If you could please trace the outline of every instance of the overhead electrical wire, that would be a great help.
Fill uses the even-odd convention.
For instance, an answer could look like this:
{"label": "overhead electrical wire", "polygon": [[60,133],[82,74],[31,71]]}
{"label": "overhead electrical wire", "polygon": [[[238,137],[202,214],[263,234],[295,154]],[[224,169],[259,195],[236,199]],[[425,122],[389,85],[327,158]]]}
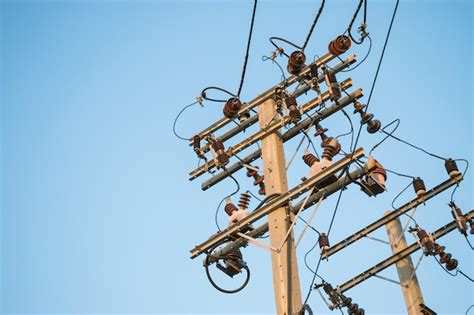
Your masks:
{"label": "overhead electrical wire", "polygon": [[364,36],[362,36],[360,40],[357,40],[353,37],[352,32],[352,28],[355,21],[361,9],[363,2],[365,2],[364,8],[363,25],[361,31],[365,32],[365,28],[367,15],[367,0],[360,0],[357,7],[355,12],[346,31],[353,42],[357,44],[362,44],[364,40]]}
{"label": "overhead electrical wire", "polygon": [[392,124],[396,123],[396,125],[393,130],[389,133],[386,133],[386,136],[379,142],[373,146],[369,152],[369,155],[379,146],[388,138],[393,135],[393,134],[398,128],[400,124],[400,119],[395,119],[384,127],[378,132],[385,132],[385,129],[392,125]]}
{"label": "overhead electrical wire", "polygon": [[[394,20],[398,9],[399,3],[400,0],[397,0],[396,3],[392,16],[388,31],[386,37],[380,58],[378,64],[375,75],[373,80],[368,99],[366,105],[365,109],[364,114],[367,113],[375,86],[377,81],[378,76],[386,49],[390,36]],[[363,124],[361,122],[358,132],[354,146],[352,151],[356,148],[361,132]]]}
{"label": "overhead electrical wire", "polygon": [[[360,62],[359,60],[359,62],[356,65],[352,67],[348,66],[348,69],[340,70],[339,72],[343,73],[344,72],[349,72],[354,70],[364,63],[370,54],[372,49],[372,40],[370,36],[369,35],[365,36],[369,39],[369,47],[367,52]],[[343,61],[343,59],[338,56],[337,57],[342,63]]]}
{"label": "overhead electrical wire", "polygon": [[453,277],[455,277],[460,273],[462,275],[471,282],[474,282],[474,279],[473,279],[464,273],[461,269],[457,268],[456,269],[456,273],[454,273],[454,274],[448,271],[434,255],[433,257],[435,260],[446,273]]}
{"label": "overhead electrical wire", "polygon": [[324,8],[325,2],[325,0],[322,0],[320,7],[316,15],[315,14],[315,18],[307,36],[301,50],[304,51],[307,45],[315,27],[319,19]]}
{"label": "overhead electrical wire", "polygon": [[191,140],[189,138],[185,138],[179,135],[178,134],[176,131],[176,125],[177,121],[183,112],[190,107],[198,103],[198,101],[195,101],[194,103],[187,105],[181,109],[181,110],[177,115],[174,120],[173,125],[173,132],[175,136],[179,139],[187,141]]}
{"label": "overhead electrical wire", "polygon": [[250,28],[247,45],[245,59],[244,57],[244,62],[242,72],[239,86],[237,94],[237,97],[240,98],[241,91],[243,86],[248,61],[250,45],[251,45],[251,41],[253,30],[254,23],[257,5],[257,0],[254,0],[254,3],[252,16],[251,21]]}

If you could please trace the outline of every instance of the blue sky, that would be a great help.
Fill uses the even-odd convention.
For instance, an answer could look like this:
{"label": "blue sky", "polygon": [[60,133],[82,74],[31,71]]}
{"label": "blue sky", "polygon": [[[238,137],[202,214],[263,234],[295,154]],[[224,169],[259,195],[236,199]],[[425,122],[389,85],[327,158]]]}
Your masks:
{"label": "blue sky", "polygon": [[[236,295],[224,295],[214,290],[206,280],[201,259],[189,260],[189,250],[215,233],[214,214],[218,202],[236,187],[229,179],[203,193],[200,188],[201,178],[190,183],[186,175],[197,166],[196,157],[186,143],[172,136],[172,121],[182,107],[192,102],[204,87],[214,85],[236,92],[239,82],[252,6],[250,1],[0,1],[1,29],[1,250],[1,313],[158,313],[206,314],[215,313],[262,314],[275,313],[269,254],[250,246],[243,252],[253,274],[247,289]],[[396,135],[439,155],[473,160],[472,2],[439,0],[435,1],[401,1],[369,111],[385,124],[400,117],[402,121]],[[248,101],[280,80],[279,68],[260,58],[273,50],[267,38],[277,35],[302,44],[320,3],[313,1],[260,1],[258,6],[248,68],[241,99]],[[408,179],[389,174],[386,194],[371,199],[352,186],[343,196],[330,239],[333,244],[380,217],[400,190],[408,184]],[[463,314],[474,299],[473,284],[460,276],[451,278],[431,259],[424,258],[417,272],[426,303],[440,314]],[[386,168],[422,177],[429,189],[447,178],[442,162],[390,139],[374,151],[374,155]],[[390,255],[389,246],[363,239],[320,265],[320,274],[337,286]],[[354,88],[362,88],[367,97],[395,2],[386,1],[369,1],[368,26],[374,45],[367,61],[355,70],[337,78],[352,77]],[[374,277],[347,292],[369,314],[402,314],[406,311],[399,286]],[[355,8],[355,1],[328,1],[306,51],[309,59],[326,52],[328,42],[346,29]],[[178,132],[189,137],[222,116],[221,104],[207,102],[187,110],[178,123]],[[416,220],[430,232],[452,220],[448,205],[451,189],[417,210]],[[456,230],[439,241],[459,260],[462,271],[474,276],[472,251]],[[312,274],[304,267],[303,256],[317,238],[308,231],[297,253],[303,294],[307,292]],[[472,173],[470,169],[454,198],[464,212],[472,209]],[[313,224],[320,230],[326,230],[338,196],[332,196],[322,204]],[[348,131],[349,125],[340,113],[324,123],[333,135]],[[308,172],[299,155],[288,172],[290,187]],[[363,129],[359,144],[368,150],[383,137],[379,134],[370,135]],[[314,291],[309,302],[315,312],[330,313]],[[236,175],[242,190],[256,190],[242,172]],[[362,58],[367,50],[367,45],[355,46],[348,52]],[[415,197],[410,189],[399,198],[398,205]],[[287,158],[293,153],[299,137],[288,143]],[[308,254],[308,264],[314,268],[318,253]],[[394,267],[381,274],[396,280]],[[221,208],[219,220],[223,226],[227,219]],[[386,239],[383,228],[373,235]],[[341,144],[347,148],[351,139],[344,137]],[[359,118],[348,112],[356,125]]]}

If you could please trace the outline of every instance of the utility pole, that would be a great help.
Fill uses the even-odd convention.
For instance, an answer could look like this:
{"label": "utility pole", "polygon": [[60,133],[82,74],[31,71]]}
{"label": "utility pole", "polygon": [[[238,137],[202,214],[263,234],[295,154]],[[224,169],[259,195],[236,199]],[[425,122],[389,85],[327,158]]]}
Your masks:
{"label": "utility pole", "polygon": [[[408,315],[415,315],[420,314],[419,307],[420,309],[420,304],[424,304],[422,293],[416,274],[411,257],[409,255],[395,263],[399,277],[403,295],[405,300]],[[408,248],[399,217],[386,224],[386,228],[393,254],[394,254]],[[385,215],[389,214],[391,211],[387,211]]]}
{"label": "utility pole", "polygon": [[[293,213],[289,211],[288,207],[283,206],[268,215],[268,221],[270,241],[270,246],[277,248],[284,243],[280,250],[271,251],[271,255],[273,270],[274,293],[276,302],[277,314],[291,315],[297,313],[301,308],[301,293],[294,240],[293,231],[286,237],[291,224],[290,220],[294,219]],[[266,188],[266,194],[284,193],[288,191],[288,186],[283,142],[275,131],[263,138],[261,148]],[[264,130],[273,119],[278,115],[276,102],[272,99],[268,99],[259,108],[259,121],[260,129]]]}

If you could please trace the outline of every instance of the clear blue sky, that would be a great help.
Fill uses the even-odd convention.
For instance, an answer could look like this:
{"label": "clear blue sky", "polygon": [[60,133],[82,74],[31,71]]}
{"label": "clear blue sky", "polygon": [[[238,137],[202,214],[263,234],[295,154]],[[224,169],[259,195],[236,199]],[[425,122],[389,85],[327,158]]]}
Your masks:
{"label": "clear blue sky", "polygon": [[[197,159],[186,143],[173,137],[171,130],[173,118],[183,106],[192,103],[202,88],[213,84],[235,92],[239,82],[252,6],[250,1],[2,1],[0,6],[1,28],[1,239],[1,313],[202,313],[273,314],[274,306],[269,254],[249,246],[243,253],[253,273],[248,287],[237,295],[224,295],[214,290],[206,280],[201,259],[189,260],[189,250],[215,233],[214,214],[218,201],[236,187],[228,180],[204,193],[200,190],[201,179],[189,183],[186,174],[197,166]],[[402,119],[397,135],[440,155],[473,160],[472,1],[401,1],[370,109],[384,125],[396,118]],[[242,100],[249,100],[280,80],[278,68],[260,58],[272,51],[268,38],[277,35],[302,44],[320,1],[299,1],[261,1],[258,6],[253,40]],[[371,199],[352,186],[343,196],[330,239],[333,244],[381,216],[401,189],[408,184],[407,179],[388,174],[387,193]],[[463,277],[450,277],[431,259],[424,258],[417,272],[426,303],[440,314],[463,314],[474,299],[473,285]],[[373,153],[386,168],[422,177],[429,189],[447,178],[442,162],[389,139]],[[322,263],[319,273],[337,286],[391,254],[388,246],[368,240],[363,240]],[[360,87],[368,94],[395,2],[374,0],[369,1],[368,28],[374,42],[371,55],[361,67],[337,78],[352,77],[355,88]],[[370,314],[402,314],[406,311],[399,286],[374,277],[346,293]],[[327,43],[347,27],[357,1],[329,1],[307,48],[309,58],[326,53]],[[178,132],[189,137],[222,116],[221,104],[207,103],[189,110],[178,123]],[[430,232],[452,220],[448,205],[450,190],[417,210],[416,220]],[[439,241],[459,260],[461,269],[474,276],[473,255],[462,236],[456,231]],[[473,176],[470,169],[454,197],[464,212],[472,209]],[[298,251],[302,290],[305,295],[312,275],[303,265],[303,257],[317,237],[309,231]],[[323,203],[315,219],[316,228],[326,230],[336,201],[334,196]],[[294,185],[308,171],[299,154],[289,171],[290,185]],[[333,135],[348,131],[348,122],[338,113],[325,124]],[[368,150],[383,137],[363,131],[359,144]],[[309,302],[316,313],[330,313],[315,291]],[[256,191],[243,173],[237,174],[243,190]],[[365,44],[349,51],[362,58],[368,48]],[[414,197],[411,188],[400,198],[398,205]],[[308,264],[314,269],[318,253],[308,254]],[[395,268],[390,268],[381,274],[396,280]],[[298,138],[288,144],[287,156],[291,156]],[[223,210],[218,216],[222,226],[227,221]],[[373,235],[386,239],[383,229]],[[341,141],[347,148],[349,137]],[[359,119],[350,112],[356,125]]]}

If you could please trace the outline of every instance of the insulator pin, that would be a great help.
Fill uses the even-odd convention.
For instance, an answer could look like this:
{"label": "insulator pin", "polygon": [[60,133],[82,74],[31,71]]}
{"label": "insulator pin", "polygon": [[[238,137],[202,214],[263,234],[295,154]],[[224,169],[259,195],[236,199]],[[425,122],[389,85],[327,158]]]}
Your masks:
{"label": "insulator pin", "polygon": [[333,55],[339,55],[347,51],[351,46],[351,41],[349,37],[344,35],[341,35],[329,43],[328,48],[329,53]]}

